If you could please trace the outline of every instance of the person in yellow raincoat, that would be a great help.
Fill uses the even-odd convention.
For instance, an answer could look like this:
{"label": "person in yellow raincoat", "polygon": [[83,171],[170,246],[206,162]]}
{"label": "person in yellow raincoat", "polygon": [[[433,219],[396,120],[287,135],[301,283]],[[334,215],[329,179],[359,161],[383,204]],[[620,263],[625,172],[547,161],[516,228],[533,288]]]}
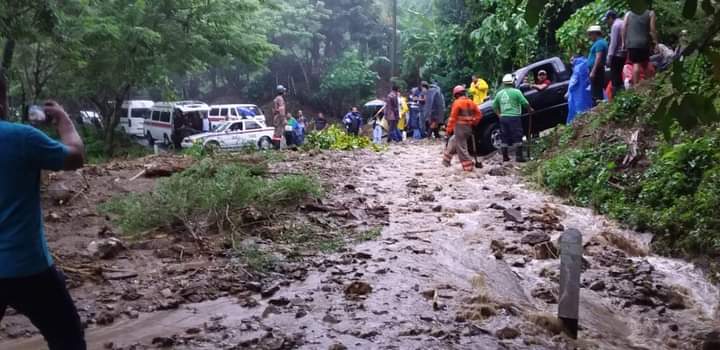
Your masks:
{"label": "person in yellow raincoat", "polygon": [[486,81],[476,75],[472,75],[472,81],[468,90],[468,91],[472,97],[474,103],[478,105],[478,106],[482,104],[486,98],[488,94],[489,87]]}
{"label": "person in yellow raincoat", "polygon": [[400,116],[398,124],[398,130],[400,130],[401,131],[403,135],[403,139],[405,139],[406,125],[407,127],[409,108],[407,101],[407,98],[403,96],[400,96],[399,99],[400,112]]}

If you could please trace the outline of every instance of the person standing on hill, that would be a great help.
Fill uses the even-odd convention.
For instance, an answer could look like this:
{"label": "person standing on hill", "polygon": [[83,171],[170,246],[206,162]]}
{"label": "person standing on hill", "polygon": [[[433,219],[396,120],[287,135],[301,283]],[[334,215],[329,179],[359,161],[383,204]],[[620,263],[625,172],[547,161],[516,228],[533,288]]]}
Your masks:
{"label": "person standing on hill", "polygon": [[493,102],[493,108],[495,112],[500,118],[500,122],[501,136],[503,145],[502,150],[503,162],[509,161],[508,147],[516,147],[516,162],[524,162],[525,160],[522,150],[523,134],[522,115],[523,107],[527,108],[530,113],[534,111],[521,91],[514,87],[514,79],[512,75],[508,74],[503,77],[503,83],[504,87],[496,96]]}
{"label": "person standing on hill", "polygon": [[590,49],[588,57],[589,76],[591,85],[591,91],[595,106],[596,104],[604,99],[605,79],[604,69],[608,51],[608,42],[602,37],[603,33],[601,27],[597,25],[593,25],[588,28],[587,33],[593,43]]}
{"label": "person standing on hill", "polygon": [[624,22],[614,10],[610,10],[604,15],[608,25],[611,29],[610,38],[610,43],[607,58],[607,64],[611,70],[611,80],[614,96],[620,91],[624,89],[623,76],[623,68],[627,57],[622,38],[622,34],[624,30]]}
{"label": "person standing on hill", "polygon": [[388,142],[394,141],[401,142],[401,137],[398,130],[398,125],[400,112],[399,99],[398,100],[399,92],[399,87],[394,84],[390,92],[387,96],[385,102],[386,104],[384,108],[384,117],[388,124]]}
{"label": "person standing on hill", "polygon": [[469,172],[473,171],[474,166],[473,159],[468,150],[468,141],[472,139],[473,127],[477,125],[481,120],[482,114],[477,105],[466,96],[466,90],[464,86],[460,85],[453,88],[453,95],[455,99],[451,108],[451,112],[446,131],[449,139],[448,145],[443,155],[443,166],[450,167],[453,156],[457,154],[464,171]]}
{"label": "person standing on hill", "polygon": [[652,51],[658,46],[658,39],[656,27],[656,16],[654,11],[648,9],[640,14],[631,11],[626,15],[624,23],[623,37],[624,47],[627,49],[629,61],[633,64],[633,86],[640,82],[640,76],[647,68]]}
{"label": "person standing on hill", "polygon": [[29,318],[33,325],[38,328],[51,350],[86,350],[83,327],[72,299],[66,287],[64,276],[56,268],[46,243],[40,196],[41,170],[74,170],[84,167],[84,144],[65,110],[54,102],[47,102],[44,107],[44,113],[48,121],[54,125],[62,142],[55,141],[42,132],[30,126],[15,124],[0,120],[0,139],[2,143],[0,150],[0,177],[0,320],[8,306]]}
{"label": "person standing on hill", "polygon": [[276,89],[277,95],[273,102],[273,124],[274,128],[273,143],[276,150],[280,149],[287,121],[287,116],[286,105],[285,101],[284,96],[286,92],[286,88],[282,85],[278,85]]}
{"label": "person standing on hill", "polygon": [[482,104],[485,100],[488,94],[489,87],[487,83],[484,79],[480,78],[476,75],[472,75],[472,81],[468,90],[468,91],[472,97],[473,102],[478,106]]}
{"label": "person standing on hill", "polygon": [[320,112],[317,117],[315,121],[315,129],[316,131],[320,131],[324,130],[327,126],[327,120],[322,112]]}

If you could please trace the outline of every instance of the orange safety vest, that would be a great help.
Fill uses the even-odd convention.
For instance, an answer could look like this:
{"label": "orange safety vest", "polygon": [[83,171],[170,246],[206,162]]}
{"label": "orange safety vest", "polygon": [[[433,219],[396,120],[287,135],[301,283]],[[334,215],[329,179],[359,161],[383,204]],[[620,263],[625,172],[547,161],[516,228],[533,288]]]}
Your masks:
{"label": "orange safety vest", "polygon": [[454,130],[456,125],[464,125],[475,126],[482,120],[482,114],[477,105],[472,100],[465,96],[463,96],[455,100],[452,106],[451,114],[448,123],[446,131],[451,134]]}

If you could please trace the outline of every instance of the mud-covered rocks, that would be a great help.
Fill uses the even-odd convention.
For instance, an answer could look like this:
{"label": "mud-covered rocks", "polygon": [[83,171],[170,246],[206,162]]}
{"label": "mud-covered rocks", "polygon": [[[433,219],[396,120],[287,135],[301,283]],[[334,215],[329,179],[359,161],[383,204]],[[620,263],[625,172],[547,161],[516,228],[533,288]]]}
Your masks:
{"label": "mud-covered rocks", "polygon": [[545,242],[550,242],[551,238],[548,234],[541,232],[530,232],[521,238],[521,242],[522,244],[526,244],[534,246]]}
{"label": "mud-covered rocks", "polygon": [[511,327],[503,327],[505,328],[498,329],[495,333],[496,337],[500,339],[514,339],[520,336],[520,332],[517,328]]}
{"label": "mud-covered rocks", "polygon": [[504,211],[503,209],[503,214],[505,221],[507,221],[521,224],[524,222],[524,218],[520,210],[514,209],[505,209]]}
{"label": "mud-covered rocks", "polygon": [[345,287],[344,291],[346,298],[351,299],[357,299],[366,296],[372,292],[372,287],[369,283],[362,281],[354,281]]}
{"label": "mud-covered rocks", "polygon": [[122,251],[126,249],[122,241],[116,238],[108,238],[89,242],[87,249],[88,253],[92,256],[101,259],[110,259],[114,258]]}

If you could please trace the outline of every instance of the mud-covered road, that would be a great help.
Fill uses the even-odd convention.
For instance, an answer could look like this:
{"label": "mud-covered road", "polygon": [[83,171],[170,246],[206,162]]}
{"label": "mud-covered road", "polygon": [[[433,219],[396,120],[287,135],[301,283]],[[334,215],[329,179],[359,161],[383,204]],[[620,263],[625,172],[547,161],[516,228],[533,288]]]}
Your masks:
{"label": "mud-covered road", "polygon": [[[275,171],[314,173],[330,186],[328,202],[356,203],[366,209],[382,207],[390,214],[379,238],[353,245],[338,253],[308,257],[303,272],[287,271],[295,276],[255,285],[243,281],[241,269],[228,269],[226,260],[202,255],[186,244],[178,249],[176,242],[161,249],[187,251],[190,257],[170,264],[154,255],[135,251],[119,261],[105,262],[105,271],[139,271],[130,280],[86,282],[72,289],[84,317],[93,317],[87,336],[90,349],[138,349],[162,347],[180,349],[655,349],[698,349],[708,332],[719,327],[718,292],[692,264],[647,254],[650,236],[628,231],[586,209],[563,205],[561,199],[541,193],[524,184],[513,164],[503,166],[496,158],[486,159],[484,168],[472,174],[461,173],[458,163],[447,169],[440,166],[442,145],[426,143],[395,146],[380,154],[361,151],[349,153],[294,154],[273,166]],[[584,247],[579,340],[574,342],[563,335],[553,315],[557,312],[559,263],[556,240],[564,229],[572,227],[582,231]],[[93,224],[77,228],[77,220],[57,218],[48,222],[51,248],[63,256],[74,256],[75,270],[84,262],[72,249],[83,250],[106,219],[84,211],[72,215],[93,217]],[[11,350],[41,349],[44,345],[22,317],[10,315],[0,326],[0,348]],[[101,175],[120,186],[138,169],[109,170]],[[89,231],[76,237],[59,238],[58,227],[75,232]],[[175,303],[175,295],[199,295],[197,304],[186,298]],[[132,187],[151,189],[152,181],[143,179]],[[373,221],[360,212],[354,219]],[[110,320],[98,320],[105,313],[112,311]],[[202,294],[205,287],[219,292]],[[242,292],[234,291],[234,285],[243,285]]]}

